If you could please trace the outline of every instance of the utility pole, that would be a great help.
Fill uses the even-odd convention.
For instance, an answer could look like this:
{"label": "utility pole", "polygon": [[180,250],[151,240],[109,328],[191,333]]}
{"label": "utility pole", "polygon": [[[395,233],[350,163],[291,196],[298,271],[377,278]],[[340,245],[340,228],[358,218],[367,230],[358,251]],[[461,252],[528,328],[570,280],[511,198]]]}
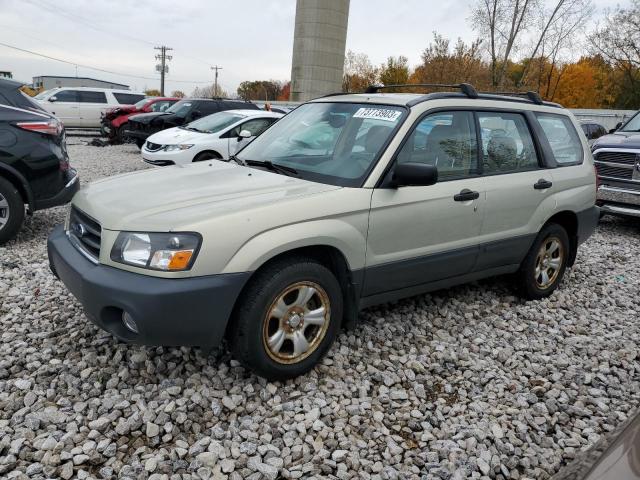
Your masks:
{"label": "utility pole", "polygon": [[166,65],[166,62],[171,60],[173,56],[167,55],[167,51],[174,50],[166,46],[161,46],[159,47],[154,47],[154,50],[159,50],[160,54],[156,55],[155,58],[160,61],[160,64],[156,65],[156,71],[159,71],[161,76],[161,89],[160,87],[161,96],[164,96],[165,78],[165,74],[168,73],[168,65]]}
{"label": "utility pole", "polygon": [[214,93],[213,96],[216,97],[218,96],[218,71],[222,69],[223,68],[217,65],[216,65],[211,67],[212,68],[210,69],[215,71]]}

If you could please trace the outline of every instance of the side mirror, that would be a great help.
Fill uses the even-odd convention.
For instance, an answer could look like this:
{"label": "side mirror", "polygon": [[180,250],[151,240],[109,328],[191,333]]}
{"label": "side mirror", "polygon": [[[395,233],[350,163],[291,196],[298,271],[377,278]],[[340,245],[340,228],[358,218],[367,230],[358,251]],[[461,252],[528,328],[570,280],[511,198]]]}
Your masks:
{"label": "side mirror", "polygon": [[407,186],[428,186],[437,183],[438,177],[438,172],[437,167],[428,164],[407,162],[407,163],[396,164],[393,173],[392,181],[396,187]]}
{"label": "side mirror", "polygon": [[51,102],[55,102],[57,101],[57,97],[56,96],[52,96],[48,98],[48,101]]}
{"label": "side mirror", "polygon": [[240,140],[245,139],[252,137],[252,133],[250,131],[246,130],[241,130],[238,135],[238,141],[242,141]]}

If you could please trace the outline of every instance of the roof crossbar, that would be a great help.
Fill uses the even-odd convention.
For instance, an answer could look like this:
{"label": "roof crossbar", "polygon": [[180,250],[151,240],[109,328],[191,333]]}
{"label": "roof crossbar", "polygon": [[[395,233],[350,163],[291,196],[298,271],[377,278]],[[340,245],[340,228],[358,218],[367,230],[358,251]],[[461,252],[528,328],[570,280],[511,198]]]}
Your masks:
{"label": "roof crossbar", "polygon": [[378,93],[381,89],[398,88],[422,87],[441,88],[453,88],[458,89],[469,98],[478,98],[478,93],[472,84],[465,83],[458,84],[404,84],[382,85],[374,85],[367,87],[364,93]]}

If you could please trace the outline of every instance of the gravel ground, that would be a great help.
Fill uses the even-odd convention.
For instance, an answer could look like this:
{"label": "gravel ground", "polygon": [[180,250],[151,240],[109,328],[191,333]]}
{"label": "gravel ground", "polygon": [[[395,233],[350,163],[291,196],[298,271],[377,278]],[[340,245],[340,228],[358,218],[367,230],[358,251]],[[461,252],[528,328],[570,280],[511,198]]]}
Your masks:
{"label": "gravel ground", "polygon": [[[224,353],[206,358],[196,349],[150,348],[124,345],[86,321],[79,304],[48,271],[45,237],[53,226],[63,221],[65,207],[37,213],[28,221],[18,240],[0,249],[0,478],[208,478],[253,479],[299,478],[452,479],[477,478],[547,478],[578,453],[625,420],[640,402],[640,324],[637,317],[640,310],[640,221],[605,219],[594,236],[581,248],[576,267],[567,274],[563,287],[548,300],[525,303],[513,296],[507,279],[490,280],[363,311],[358,329],[342,334],[326,359],[312,373],[288,383],[268,383],[244,370]],[[80,139],[70,139],[72,163],[85,181],[145,167],[134,145],[102,148],[83,146]]]}

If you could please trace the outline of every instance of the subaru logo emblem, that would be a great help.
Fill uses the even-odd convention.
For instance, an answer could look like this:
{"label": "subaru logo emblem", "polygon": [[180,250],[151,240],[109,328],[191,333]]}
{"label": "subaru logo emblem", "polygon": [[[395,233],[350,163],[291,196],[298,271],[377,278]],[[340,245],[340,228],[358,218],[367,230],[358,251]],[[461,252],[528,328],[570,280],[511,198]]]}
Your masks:
{"label": "subaru logo emblem", "polygon": [[84,236],[87,232],[85,226],[79,223],[75,223],[73,224],[72,225],[72,229],[75,235],[80,238]]}

